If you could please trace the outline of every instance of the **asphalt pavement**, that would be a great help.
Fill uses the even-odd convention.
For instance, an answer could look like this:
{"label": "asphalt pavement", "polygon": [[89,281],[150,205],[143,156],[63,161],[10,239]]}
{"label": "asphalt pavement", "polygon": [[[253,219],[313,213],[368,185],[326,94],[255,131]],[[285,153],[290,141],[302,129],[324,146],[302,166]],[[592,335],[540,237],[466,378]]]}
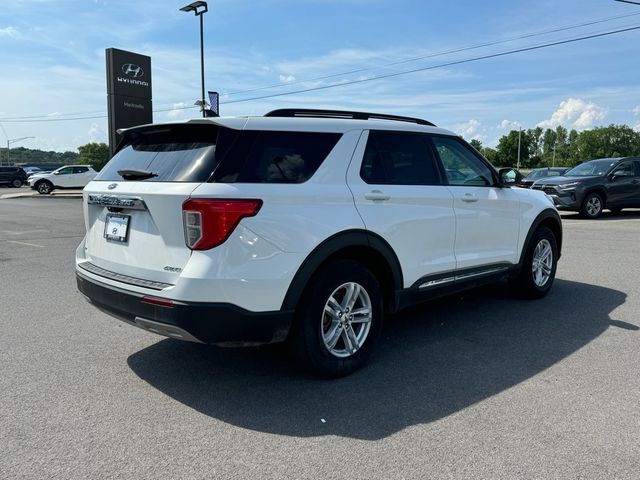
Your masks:
{"label": "asphalt pavement", "polygon": [[166,339],[123,324],[95,310],[76,291],[72,256],[84,233],[80,199],[40,197],[0,199],[0,479],[119,479],[256,478],[389,479],[393,478],[466,479],[638,479],[640,470],[640,317],[639,254],[640,210],[588,221],[564,213],[565,243],[554,288],[544,300],[528,301],[512,298],[502,284],[431,302],[387,322],[378,352],[366,368],[345,379],[326,381],[308,377],[294,366],[280,347],[224,349]]}

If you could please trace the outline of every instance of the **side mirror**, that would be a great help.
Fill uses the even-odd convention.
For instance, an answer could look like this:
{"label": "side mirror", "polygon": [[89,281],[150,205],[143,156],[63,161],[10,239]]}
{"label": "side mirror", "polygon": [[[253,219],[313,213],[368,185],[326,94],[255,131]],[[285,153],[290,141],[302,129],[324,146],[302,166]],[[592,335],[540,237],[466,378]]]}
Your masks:
{"label": "side mirror", "polygon": [[514,185],[523,178],[522,174],[515,169],[511,168],[501,168],[499,172],[500,179],[503,186],[512,186]]}
{"label": "side mirror", "polygon": [[59,172],[54,172],[53,171],[54,175],[58,175],[61,173]]}

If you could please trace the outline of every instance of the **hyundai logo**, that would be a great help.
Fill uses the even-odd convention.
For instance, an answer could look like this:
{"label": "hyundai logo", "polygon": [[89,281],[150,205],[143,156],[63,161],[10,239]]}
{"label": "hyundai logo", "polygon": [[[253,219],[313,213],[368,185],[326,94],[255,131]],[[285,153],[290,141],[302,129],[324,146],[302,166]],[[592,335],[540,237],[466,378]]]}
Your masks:
{"label": "hyundai logo", "polygon": [[137,78],[141,77],[145,74],[143,70],[140,66],[130,63],[126,64],[122,64],[122,70],[124,74],[128,76],[133,78]]}
{"label": "hyundai logo", "polygon": [[117,186],[117,184],[115,183],[113,183],[107,186],[108,189],[111,190],[115,189]]}

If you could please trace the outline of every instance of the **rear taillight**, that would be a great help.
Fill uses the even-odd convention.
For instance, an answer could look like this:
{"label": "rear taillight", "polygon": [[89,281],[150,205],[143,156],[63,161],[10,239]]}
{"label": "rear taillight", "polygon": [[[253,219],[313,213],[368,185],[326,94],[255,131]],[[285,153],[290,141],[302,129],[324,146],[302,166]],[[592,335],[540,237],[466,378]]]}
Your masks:
{"label": "rear taillight", "polygon": [[206,250],[222,244],[234,230],[242,218],[249,217],[256,215],[262,206],[262,200],[256,199],[189,199],[182,204],[184,232],[186,245],[193,250]]}

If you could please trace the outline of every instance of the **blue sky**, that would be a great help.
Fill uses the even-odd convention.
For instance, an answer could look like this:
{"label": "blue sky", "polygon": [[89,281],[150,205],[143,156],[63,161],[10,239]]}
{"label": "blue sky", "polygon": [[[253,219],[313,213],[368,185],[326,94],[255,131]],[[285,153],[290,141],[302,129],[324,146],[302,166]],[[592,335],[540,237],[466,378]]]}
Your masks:
{"label": "blue sky", "polygon": [[[205,19],[206,88],[220,92],[222,115],[262,114],[272,109],[286,107],[327,108],[364,110],[421,117],[490,146],[511,128],[554,127],[559,124],[577,130],[621,122],[640,130],[640,29],[578,42],[465,63],[451,63],[557,41],[640,26],[640,6],[608,0],[433,1],[402,0],[211,0]],[[197,18],[178,9],[189,1],[157,0],[14,0],[3,3],[0,13],[0,145],[6,145],[6,138],[37,137],[12,145],[60,151],[73,150],[90,141],[107,142],[105,48],[114,47],[152,56],[154,122],[181,120],[200,116],[192,104],[200,96],[199,35]],[[255,98],[330,85],[339,86],[272,98]],[[599,23],[552,32],[563,28],[607,19]],[[391,74],[399,75],[376,80],[368,79]]]}

